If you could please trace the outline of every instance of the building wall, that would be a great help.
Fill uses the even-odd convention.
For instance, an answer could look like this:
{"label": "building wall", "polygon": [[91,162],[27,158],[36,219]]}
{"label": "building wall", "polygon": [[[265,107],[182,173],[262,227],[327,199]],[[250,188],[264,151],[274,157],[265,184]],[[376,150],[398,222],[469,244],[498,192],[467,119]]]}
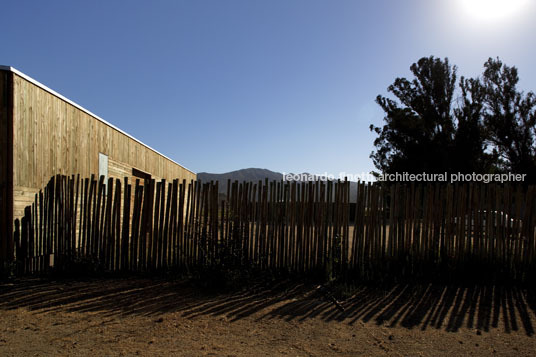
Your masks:
{"label": "building wall", "polygon": [[[9,72],[0,71],[0,262],[6,261],[8,251],[12,251],[12,239],[11,235],[13,230],[12,225],[12,199],[11,195],[12,191],[12,182],[10,173],[12,164],[11,159],[11,143],[12,131],[11,127],[12,119],[12,113],[10,109],[12,98],[12,74]],[[0,271],[2,271],[3,266],[0,266]]]}
{"label": "building wall", "polygon": [[13,131],[13,160],[14,210],[15,218],[22,215],[24,207],[31,203],[39,189],[43,188],[51,177],[56,174],[70,175],[79,174],[83,177],[89,177],[93,174],[98,175],[99,169],[99,152],[108,155],[108,171],[109,177],[123,178],[125,176],[132,178],[132,167],[151,174],[155,178],[165,178],[166,180],[181,179],[191,180],[196,178],[195,174],[154,151],[125,134],[16,74],[12,74],[14,78]]}

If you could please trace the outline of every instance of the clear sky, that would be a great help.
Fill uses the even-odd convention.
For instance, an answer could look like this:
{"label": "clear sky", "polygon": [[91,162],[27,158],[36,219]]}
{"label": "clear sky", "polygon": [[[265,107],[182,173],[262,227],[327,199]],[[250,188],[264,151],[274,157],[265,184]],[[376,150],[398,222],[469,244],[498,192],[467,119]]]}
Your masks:
{"label": "clear sky", "polygon": [[459,0],[373,0],[367,1],[315,0],[87,1],[6,1],[2,2],[2,39],[0,49],[0,64],[10,65],[48,86],[194,171],[223,172],[250,167],[260,167],[282,172],[353,173],[368,172],[374,168],[369,157],[375,137],[369,132],[369,124],[381,125],[383,114],[373,99],[383,93],[396,77],[409,75],[409,66],[423,56],[447,57],[459,67],[459,75],[478,76],[487,58],[499,56],[505,63],[519,67],[522,89],[536,91],[536,0],[465,0],[465,5]]}

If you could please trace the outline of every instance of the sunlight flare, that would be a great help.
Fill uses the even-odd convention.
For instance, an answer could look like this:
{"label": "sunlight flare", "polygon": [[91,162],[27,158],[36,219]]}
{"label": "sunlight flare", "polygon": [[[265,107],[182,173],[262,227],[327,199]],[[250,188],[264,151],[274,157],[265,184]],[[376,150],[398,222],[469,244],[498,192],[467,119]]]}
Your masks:
{"label": "sunlight flare", "polygon": [[527,4],[529,0],[458,0],[461,6],[468,15],[478,20],[487,21],[496,21],[510,18],[519,13]]}

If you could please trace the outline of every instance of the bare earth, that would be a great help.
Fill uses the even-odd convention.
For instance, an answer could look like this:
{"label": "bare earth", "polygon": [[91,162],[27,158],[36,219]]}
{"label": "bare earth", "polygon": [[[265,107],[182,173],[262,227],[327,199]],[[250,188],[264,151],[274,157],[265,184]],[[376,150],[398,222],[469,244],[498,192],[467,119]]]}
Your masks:
{"label": "bare earth", "polygon": [[197,356],[314,356],[341,355],[449,356],[468,355],[527,356],[536,354],[534,331],[536,306],[533,292],[518,288],[480,287],[452,287],[436,285],[395,286],[388,288],[362,288],[352,297],[342,301],[339,307],[317,286],[286,283],[268,287],[257,285],[243,291],[224,294],[210,294],[185,282],[133,278],[78,281],[54,281],[25,280],[14,283],[0,283],[0,356],[89,355],[174,355]]}

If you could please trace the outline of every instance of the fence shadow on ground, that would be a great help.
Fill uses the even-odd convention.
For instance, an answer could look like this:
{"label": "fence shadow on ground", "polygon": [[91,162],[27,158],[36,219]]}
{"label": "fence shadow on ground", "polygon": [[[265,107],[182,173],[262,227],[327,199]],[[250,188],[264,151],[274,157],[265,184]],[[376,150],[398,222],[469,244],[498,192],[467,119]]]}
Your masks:
{"label": "fence shadow on ground", "polygon": [[357,290],[354,295],[337,305],[324,290],[314,285],[301,285],[294,282],[282,282],[275,284],[256,284],[243,291],[224,294],[212,294],[184,281],[133,279],[104,279],[80,281],[43,281],[35,279],[0,285],[0,310],[26,308],[36,313],[57,312],[96,312],[110,316],[131,315],[150,316],[174,312],[186,318],[195,318],[203,315],[224,316],[232,322],[247,317],[260,320],[279,319],[301,321],[313,318],[352,324],[360,322],[396,327],[425,329],[432,328],[455,332],[462,328],[473,328],[486,332],[492,329],[498,329],[508,333],[518,331],[533,335],[536,318],[536,291],[516,287],[494,286],[451,286],[431,284],[425,285],[394,285],[387,288],[363,287]]}

